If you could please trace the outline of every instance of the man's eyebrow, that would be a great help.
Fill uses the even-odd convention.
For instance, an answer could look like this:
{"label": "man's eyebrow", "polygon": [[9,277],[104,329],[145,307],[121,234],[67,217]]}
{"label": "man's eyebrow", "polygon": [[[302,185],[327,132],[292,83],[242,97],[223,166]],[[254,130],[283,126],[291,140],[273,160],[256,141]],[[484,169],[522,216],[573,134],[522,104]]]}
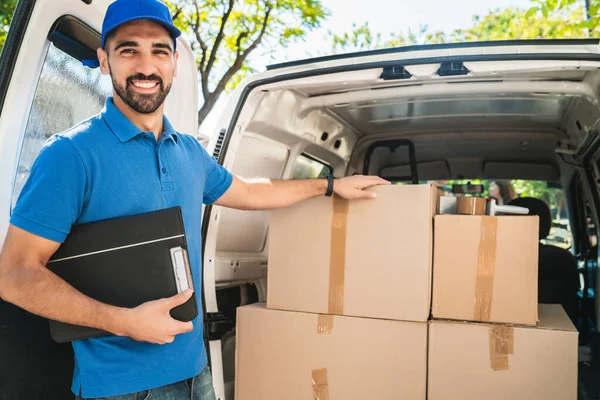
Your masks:
{"label": "man's eyebrow", "polygon": [[169,44],[163,43],[153,43],[152,47],[155,48],[167,49],[168,50],[172,52],[172,48]]}
{"label": "man's eyebrow", "polygon": [[125,41],[120,43],[115,47],[114,51],[115,51],[123,47],[138,47],[139,45],[137,42],[133,41]]}

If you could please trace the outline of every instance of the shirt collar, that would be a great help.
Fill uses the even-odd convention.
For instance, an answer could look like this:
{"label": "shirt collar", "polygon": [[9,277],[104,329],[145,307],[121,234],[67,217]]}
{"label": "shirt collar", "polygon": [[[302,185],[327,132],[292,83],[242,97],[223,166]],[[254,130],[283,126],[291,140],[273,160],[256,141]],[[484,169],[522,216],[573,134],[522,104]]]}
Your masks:
{"label": "shirt collar", "polygon": [[171,138],[176,142],[174,143],[178,143],[178,133],[171,124],[167,117],[163,115],[163,134],[161,134],[167,138]]}
{"label": "shirt collar", "polygon": [[[101,113],[101,116],[107,124],[111,131],[118,137],[121,142],[126,142],[138,135],[144,133],[141,129],[136,126],[114,105],[112,95],[106,99],[105,106]],[[178,141],[178,134],[169,121],[166,116],[163,115],[163,133],[164,139],[171,138],[176,142]]]}

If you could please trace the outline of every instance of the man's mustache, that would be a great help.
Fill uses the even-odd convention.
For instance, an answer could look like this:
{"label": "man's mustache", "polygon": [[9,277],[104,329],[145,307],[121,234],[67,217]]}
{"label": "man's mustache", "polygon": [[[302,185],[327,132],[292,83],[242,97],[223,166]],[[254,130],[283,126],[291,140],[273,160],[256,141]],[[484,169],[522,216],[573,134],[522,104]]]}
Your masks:
{"label": "man's mustache", "polygon": [[143,80],[152,81],[157,81],[162,89],[163,89],[163,83],[162,78],[154,74],[147,76],[143,74],[140,73],[133,76],[128,77],[126,81],[127,81],[128,84],[132,85],[134,80],[139,81],[145,81]]}

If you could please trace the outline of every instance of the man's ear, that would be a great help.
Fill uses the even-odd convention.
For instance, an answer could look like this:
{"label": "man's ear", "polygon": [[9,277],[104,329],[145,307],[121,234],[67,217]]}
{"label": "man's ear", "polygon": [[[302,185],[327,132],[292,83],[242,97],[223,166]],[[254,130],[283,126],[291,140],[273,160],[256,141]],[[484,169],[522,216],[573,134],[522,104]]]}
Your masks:
{"label": "man's ear", "polygon": [[111,72],[110,71],[108,63],[108,55],[106,51],[102,48],[98,48],[97,51],[97,56],[99,61],[101,72],[103,75],[107,75]]}

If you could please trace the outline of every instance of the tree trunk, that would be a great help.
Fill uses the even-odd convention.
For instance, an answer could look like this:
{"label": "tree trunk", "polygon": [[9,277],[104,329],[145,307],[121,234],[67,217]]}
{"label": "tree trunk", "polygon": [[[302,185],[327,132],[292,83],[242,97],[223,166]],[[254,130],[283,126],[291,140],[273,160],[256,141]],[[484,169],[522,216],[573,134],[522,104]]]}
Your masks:
{"label": "tree trunk", "polygon": [[[198,127],[200,128],[203,122],[214,107],[221,93],[214,92],[209,94],[209,95],[205,100],[202,106],[198,112]],[[212,134],[212,132],[207,132],[207,134]]]}

